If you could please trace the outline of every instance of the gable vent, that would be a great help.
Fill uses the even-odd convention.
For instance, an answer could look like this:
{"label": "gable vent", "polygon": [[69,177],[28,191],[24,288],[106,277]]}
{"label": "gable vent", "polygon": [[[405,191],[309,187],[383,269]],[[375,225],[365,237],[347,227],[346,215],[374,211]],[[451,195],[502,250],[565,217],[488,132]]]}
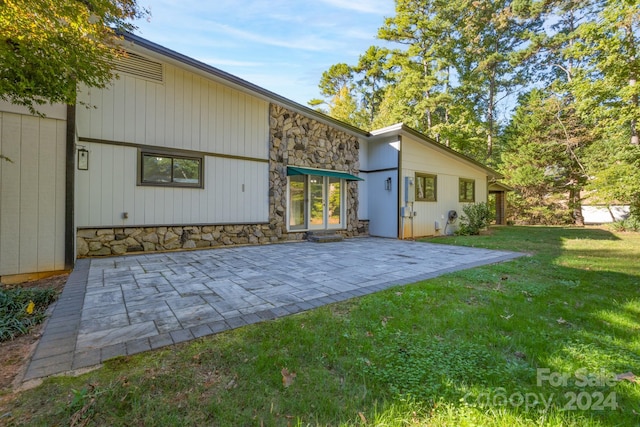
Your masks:
{"label": "gable vent", "polygon": [[139,77],[152,81],[162,83],[163,81],[163,68],[162,64],[151,60],[132,52],[127,52],[126,55],[118,59],[114,68],[119,72],[124,73],[134,76]]}

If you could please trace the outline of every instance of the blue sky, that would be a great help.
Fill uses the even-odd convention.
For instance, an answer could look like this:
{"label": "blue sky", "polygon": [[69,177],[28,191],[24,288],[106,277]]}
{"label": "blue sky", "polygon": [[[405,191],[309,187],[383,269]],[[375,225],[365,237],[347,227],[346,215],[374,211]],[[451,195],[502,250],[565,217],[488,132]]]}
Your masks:
{"label": "blue sky", "polygon": [[223,70],[304,105],[311,99],[319,97],[318,83],[322,73],[335,63],[344,62],[353,65],[369,46],[382,43],[374,38],[385,16],[393,16],[395,0],[215,0],[211,1],[191,0],[138,0],[139,4],[151,10],[151,19],[139,22],[137,34],[149,40]]}

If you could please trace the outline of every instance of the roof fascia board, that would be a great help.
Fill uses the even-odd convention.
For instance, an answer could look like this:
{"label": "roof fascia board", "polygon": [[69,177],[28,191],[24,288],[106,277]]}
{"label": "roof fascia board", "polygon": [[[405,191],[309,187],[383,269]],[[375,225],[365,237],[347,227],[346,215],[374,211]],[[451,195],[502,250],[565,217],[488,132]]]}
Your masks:
{"label": "roof fascia board", "polygon": [[304,106],[268,90],[214,67],[130,33],[123,33],[124,41],[132,44],[123,46],[127,48],[132,45],[147,55],[170,63],[176,66],[185,67],[205,77],[224,84],[242,92],[272,103],[277,104],[322,123],[339,129],[358,138],[364,138],[370,136],[369,132],[332,118],[315,110]]}
{"label": "roof fascia board", "polygon": [[476,168],[478,168],[493,178],[502,179],[503,175],[491,168],[469,157],[441,144],[412,128],[402,123],[400,123],[371,132],[371,140],[383,140],[390,138],[401,136],[408,136],[413,138],[424,145],[434,149],[447,156],[467,163]]}
{"label": "roof fascia board", "polygon": [[374,137],[381,136],[398,134],[402,129],[404,127],[403,123],[399,123],[371,131],[370,134]]}
{"label": "roof fascia board", "polygon": [[492,191],[515,191],[515,189],[503,183],[496,181],[494,181],[489,183],[489,190]]}

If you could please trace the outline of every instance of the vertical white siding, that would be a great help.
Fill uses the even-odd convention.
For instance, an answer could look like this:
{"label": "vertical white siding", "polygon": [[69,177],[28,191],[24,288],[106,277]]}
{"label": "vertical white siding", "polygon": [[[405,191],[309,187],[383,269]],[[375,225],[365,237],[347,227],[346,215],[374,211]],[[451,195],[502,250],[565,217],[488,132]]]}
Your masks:
{"label": "vertical white siding", "polygon": [[[60,270],[64,269],[65,170],[66,121],[61,119],[36,117],[26,114],[0,112],[0,152],[14,162],[0,161],[0,275],[7,275]],[[52,108],[53,117],[64,117],[64,107]]]}
{"label": "vertical white siding", "polygon": [[[89,152],[89,171],[76,171],[76,221],[78,227],[97,227],[192,224],[252,223],[268,222],[268,163],[209,156],[204,157],[204,189],[142,186],[137,185],[137,148],[97,143],[85,143]],[[128,212],[129,219],[122,219],[122,212]]]}
{"label": "vertical white siding", "polygon": [[[185,69],[164,64],[164,82],[160,83],[124,74],[106,89],[80,89],[79,100],[95,108],[77,108],[78,137],[183,150],[269,160],[269,123],[267,102],[222,85]],[[79,141],[91,151],[89,171],[76,171],[76,215],[78,227],[238,223],[268,222],[268,163],[205,155],[204,189],[150,187],[137,185],[137,148],[112,144],[87,143]],[[128,212],[128,219],[122,219],[123,212]]]}
{"label": "vertical white siding", "polygon": [[21,116],[3,112],[0,116],[0,152],[11,159],[15,163],[9,163],[0,160],[0,275],[20,273],[19,251],[20,233],[20,168],[16,165],[20,165]]}
{"label": "vertical white siding", "polygon": [[[433,202],[419,201],[414,202],[414,210],[418,214],[413,220],[413,232],[415,237],[439,234],[443,233],[449,210],[456,210],[460,216],[464,203],[459,203],[459,178],[475,179],[475,202],[487,202],[487,177],[486,172],[459,159],[436,151],[409,137],[402,137],[402,177],[408,176],[414,177],[416,172],[437,175],[437,201]],[[405,220],[405,236],[411,236],[411,220]],[[435,226],[437,220],[440,224],[440,230],[436,231]],[[404,182],[401,182],[402,192],[404,195]]]}
{"label": "vertical white siding", "polygon": [[368,158],[367,163],[367,170],[377,170],[398,167],[399,143],[397,138],[394,138],[388,141],[383,141],[367,142],[367,154]]}
{"label": "vertical white siding", "polygon": [[367,142],[361,139],[359,142],[359,147],[358,154],[359,158],[360,172],[359,176],[365,180],[357,182],[358,188],[358,198],[359,202],[358,207],[358,218],[362,220],[369,220],[368,192],[368,174],[362,171],[368,171],[368,147]]}
{"label": "vertical white siding", "polygon": [[[387,172],[369,173],[367,177],[369,198],[368,200],[370,221],[369,226],[369,231],[372,236],[395,238],[398,237],[398,196],[397,175],[396,170]],[[385,181],[390,175],[392,178],[392,184],[391,191],[385,190]]]}
{"label": "vertical white siding", "polygon": [[78,137],[132,143],[221,154],[268,159],[268,102],[264,101],[169,64],[164,65],[164,83],[150,81],[124,74],[106,89],[96,89],[80,88],[79,100],[94,108],[78,107],[77,118]]}
{"label": "vertical white siding", "polygon": [[[370,142],[366,142],[367,170],[372,172],[366,173],[366,198],[360,200],[360,204],[367,204],[367,212],[369,221],[369,232],[373,236],[397,238],[398,234],[398,185],[397,181],[398,171],[393,169],[398,167],[398,145],[396,140]],[[385,189],[385,181],[388,177],[392,177],[392,188],[390,192]],[[382,171],[384,169],[392,169]]]}
{"label": "vertical white siding", "polygon": [[368,220],[369,218],[368,192],[369,180],[369,174],[361,172],[359,176],[365,180],[357,182],[358,190],[358,219],[363,220]]}

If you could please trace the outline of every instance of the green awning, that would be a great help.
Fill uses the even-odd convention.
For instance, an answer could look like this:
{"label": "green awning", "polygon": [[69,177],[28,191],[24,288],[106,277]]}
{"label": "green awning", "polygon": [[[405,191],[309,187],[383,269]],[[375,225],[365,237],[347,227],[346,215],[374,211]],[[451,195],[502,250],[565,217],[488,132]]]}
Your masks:
{"label": "green awning", "polygon": [[364,181],[364,179],[348,173],[344,172],[330,170],[316,169],[299,167],[287,166],[287,176],[304,175],[308,175],[325,176],[337,178],[344,179],[348,181]]}

